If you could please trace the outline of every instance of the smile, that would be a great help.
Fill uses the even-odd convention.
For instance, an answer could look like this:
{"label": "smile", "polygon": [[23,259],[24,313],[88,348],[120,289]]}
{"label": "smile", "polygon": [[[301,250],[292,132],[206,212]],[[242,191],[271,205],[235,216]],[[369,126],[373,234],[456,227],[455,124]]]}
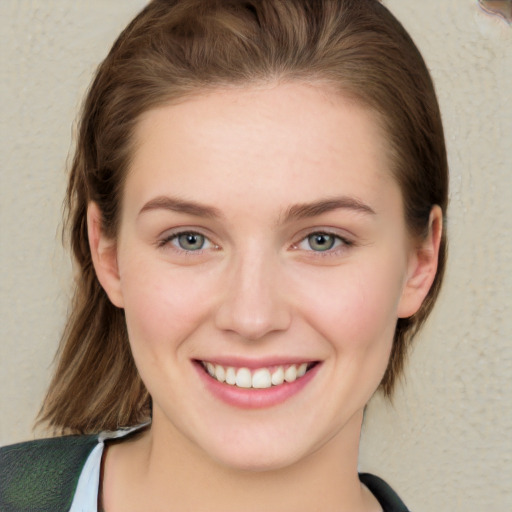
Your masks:
{"label": "smile", "polygon": [[281,365],[259,368],[252,370],[245,367],[236,368],[231,366],[226,367],[221,365],[206,361],[201,361],[202,366],[211,377],[217,381],[232,386],[245,389],[265,389],[280,386],[286,383],[292,383],[304,376],[316,363],[308,363]]}

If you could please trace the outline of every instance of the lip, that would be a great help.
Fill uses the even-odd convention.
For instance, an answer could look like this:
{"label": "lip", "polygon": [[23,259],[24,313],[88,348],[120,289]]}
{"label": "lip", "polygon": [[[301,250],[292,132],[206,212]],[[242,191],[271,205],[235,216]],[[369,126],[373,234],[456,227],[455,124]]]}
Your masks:
{"label": "lip", "polygon": [[[284,383],[278,386],[262,389],[245,389],[219,382],[208,374],[204,369],[200,361],[196,360],[193,364],[201,380],[209,392],[226,404],[243,409],[261,409],[276,406],[288,400],[304,389],[313,379],[321,366],[321,362],[317,362],[304,376],[290,383]],[[268,361],[272,364],[264,364],[264,360],[252,361],[239,361],[235,365],[232,358],[226,366],[245,367],[251,369],[281,365],[275,359]],[[287,359],[285,364],[295,364],[309,361]],[[218,364],[223,364],[221,359],[209,360]]]}
{"label": "lip", "polygon": [[255,370],[261,368],[271,368],[279,366],[288,366],[294,364],[298,366],[303,363],[310,363],[317,362],[310,359],[289,358],[280,357],[256,359],[248,359],[233,357],[226,358],[220,357],[215,357],[211,358],[201,359],[201,361],[209,362],[214,364],[218,364],[225,367],[243,368],[247,368],[251,370]]}

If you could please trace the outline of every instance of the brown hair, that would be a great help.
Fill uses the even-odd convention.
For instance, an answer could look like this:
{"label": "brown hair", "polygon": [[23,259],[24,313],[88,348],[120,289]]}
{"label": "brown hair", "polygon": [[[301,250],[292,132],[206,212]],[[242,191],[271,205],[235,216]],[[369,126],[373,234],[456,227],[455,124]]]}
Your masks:
{"label": "brown hair", "polygon": [[[87,234],[86,212],[89,201],[97,202],[102,214],[102,228],[108,236],[116,237],[124,179],[132,157],[134,128],[142,113],[165,103],[210,89],[272,80],[326,83],[372,110],[384,127],[388,141],[393,173],[402,191],[406,221],[412,234],[419,237],[428,229],[430,208],[437,203],[445,213],[447,204],[448,173],[442,124],[433,85],[421,55],[405,30],[387,9],[375,0],[153,0],[124,30],[99,68],[84,103],[67,194],[67,218],[71,247],[77,264],[76,291],[58,355],[58,364],[40,415],[41,420],[58,430],[70,432],[92,432],[140,423],[150,417],[150,397],[138,374],[130,350],[123,311],[113,306],[97,280],[92,263]],[[389,364],[381,385],[383,392],[390,397],[396,380],[401,373],[410,341],[431,311],[439,291],[445,266],[446,238],[443,230],[437,274],[433,286],[419,311],[410,318],[398,320]]]}

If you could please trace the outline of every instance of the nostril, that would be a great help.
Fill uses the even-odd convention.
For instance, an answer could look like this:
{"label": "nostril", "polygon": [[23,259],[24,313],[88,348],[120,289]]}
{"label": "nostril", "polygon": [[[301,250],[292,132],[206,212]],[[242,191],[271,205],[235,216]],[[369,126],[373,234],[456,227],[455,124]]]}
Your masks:
{"label": "nostril", "polygon": [[253,300],[249,297],[234,296],[220,304],[215,315],[215,323],[217,328],[224,331],[235,333],[243,339],[250,341],[258,340],[273,332],[284,331],[288,329],[291,322],[291,314],[289,306],[285,300],[274,300],[270,297],[265,297],[259,301]]}

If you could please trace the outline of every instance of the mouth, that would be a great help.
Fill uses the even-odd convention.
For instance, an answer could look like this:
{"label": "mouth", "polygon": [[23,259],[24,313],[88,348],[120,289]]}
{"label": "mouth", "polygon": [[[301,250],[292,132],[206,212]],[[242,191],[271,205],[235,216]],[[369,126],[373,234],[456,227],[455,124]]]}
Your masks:
{"label": "mouth", "polygon": [[268,389],[282,386],[286,384],[290,384],[301,379],[319,363],[316,362],[305,362],[298,364],[288,364],[263,367],[252,369],[245,367],[226,366],[208,361],[198,361],[208,375],[220,383],[242,389]]}

